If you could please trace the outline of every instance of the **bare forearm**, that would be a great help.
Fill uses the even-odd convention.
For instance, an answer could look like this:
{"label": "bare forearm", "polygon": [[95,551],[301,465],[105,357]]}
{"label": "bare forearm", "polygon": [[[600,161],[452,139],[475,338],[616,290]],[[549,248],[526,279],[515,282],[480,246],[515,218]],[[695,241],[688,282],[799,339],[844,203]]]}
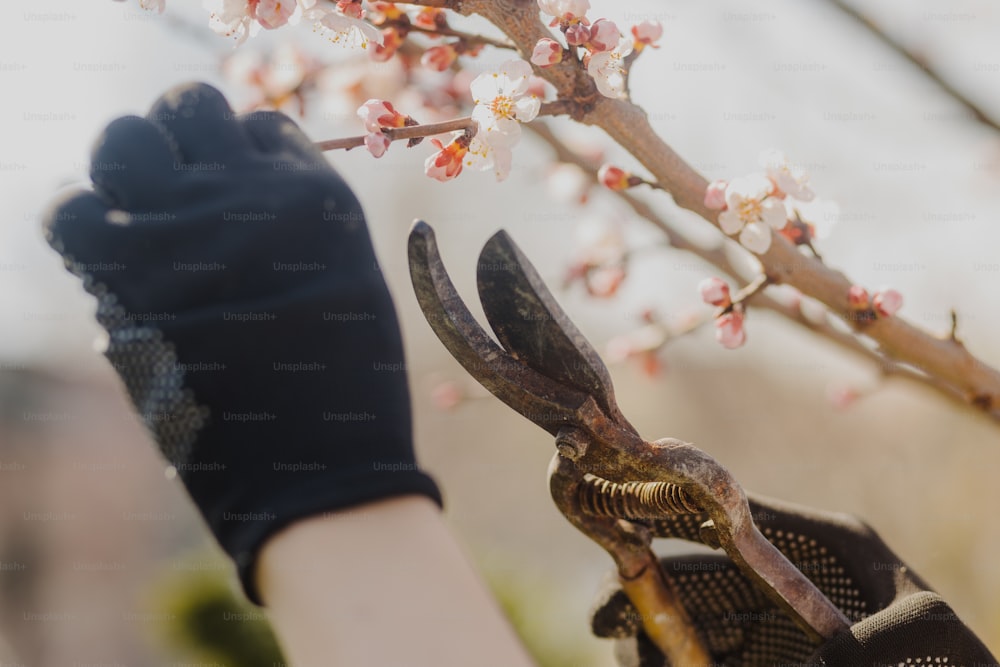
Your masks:
{"label": "bare forearm", "polygon": [[436,505],[421,496],[406,496],[377,502],[296,523],[267,543],[262,551],[257,572],[258,585],[290,663],[300,667],[325,667],[344,665],[405,665],[409,667],[491,666],[516,667],[533,664],[487,590],[447,528]]}

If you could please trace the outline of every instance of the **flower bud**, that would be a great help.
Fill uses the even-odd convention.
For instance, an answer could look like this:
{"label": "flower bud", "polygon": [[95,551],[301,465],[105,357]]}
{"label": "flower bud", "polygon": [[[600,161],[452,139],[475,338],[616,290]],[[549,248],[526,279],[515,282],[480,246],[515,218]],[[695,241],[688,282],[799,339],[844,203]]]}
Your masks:
{"label": "flower bud", "polygon": [[890,288],[884,288],[876,292],[872,300],[872,304],[877,313],[883,317],[889,317],[895,314],[901,307],[904,300],[900,292]]}
{"label": "flower bud", "polygon": [[855,310],[867,310],[870,306],[870,297],[867,291],[862,287],[858,285],[852,285],[848,291],[848,304],[850,309]]}
{"label": "flower bud", "polygon": [[702,280],[699,284],[699,289],[702,299],[708,304],[719,307],[728,307],[731,303],[730,289],[727,283],[723,280],[717,277],[712,277]]}
{"label": "flower bud", "polygon": [[554,40],[547,38],[541,38],[536,44],[530,58],[531,63],[542,68],[549,67],[557,63],[561,62],[563,55],[563,49],[560,43]]}
{"label": "flower bud", "polygon": [[726,208],[726,190],[728,185],[727,181],[721,180],[717,180],[712,182],[707,186],[704,197],[704,205],[711,210],[722,210]]}
{"label": "flower bud", "polygon": [[724,314],[717,318],[715,322],[716,330],[716,339],[721,345],[727,349],[735,349],[740,347],[745,343],[746,337],[744,326],[744,317],[743,313],[737,310],[733,310]]}

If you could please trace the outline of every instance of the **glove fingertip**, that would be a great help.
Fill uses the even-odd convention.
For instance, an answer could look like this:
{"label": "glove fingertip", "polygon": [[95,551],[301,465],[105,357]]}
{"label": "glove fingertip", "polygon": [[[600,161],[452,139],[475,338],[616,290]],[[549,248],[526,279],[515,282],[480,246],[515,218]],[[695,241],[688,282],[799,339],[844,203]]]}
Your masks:
{"label": "glove fingertip", "polygon": [[640,630],[640,622],[635,608],[616,580],[614,586],[606,585],[598,594],[595,600],[590,617],[591,623],[591,631],[596,637],[621,639],[636,636]]}
{"label": "glove fingertip", "polygon": [[58,194],[48,206],[41,216],[42,230],[48,244],[62,254],[71,253],[79,249],[78,240],[96,227],[107,225],[110,208],[95,192],[81,189],[71,189]]}
{"label": "glove fingertip", "polygon": [[282,112],[269,110],[262,110],[244,114],[238,117],[239,122],[260,151],[267,154],[291,153],[301,160],[308,162],[326,162],[323,156],[294,120]]}

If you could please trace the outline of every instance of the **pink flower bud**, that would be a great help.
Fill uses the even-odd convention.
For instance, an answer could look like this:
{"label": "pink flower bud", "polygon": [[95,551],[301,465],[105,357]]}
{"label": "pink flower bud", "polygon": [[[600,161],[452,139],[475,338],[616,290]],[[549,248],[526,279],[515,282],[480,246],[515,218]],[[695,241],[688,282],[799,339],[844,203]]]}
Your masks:
{"label": "pink flower bud", "polygon": [[369,54],[370,59],[376,62],[385,62],[391,59],[396,53],[402,44],[403,40],[398,30],[394,27],[390,27],[382,30],[383,43],[379,44],[372,42],[367,50]]}
{"label": "pink flower bud", "polygon": [[632,175],[619,167],[609,164],[605,164],[598,170],[598,178],[602,185],[612,190],[625,190],[632,186]]}
{"label": "pink flower bud", "polygon": [[530,62],[542,68],[549,67],[562,61],[563,51],[561,44],[554,40],[547,38],[541,38],[536,44],[530,58]]}
{"label": "pink flower bud", "polygon": [[390,102],[373,98],[364,103],[356,112],[369,132],[378,132],[385,127],[405,127],[408,116],[398,112]]}
{"label": "pink flower bud", "polygon": [[884,317],[889,317],[896,313],[902,306],[903,300],[902,294],[892,288],[884,288],[876,292],[872,300],[872,304],[878,314]]}
{"label": "pink flower bud", "polygon": [[746,337],[744,326],[744,317],[743,313],[737,310],[733,310],[724,314],[717,318],[715,322],[716,330],[716,339],[721,345],[727,349],[735,349],[740,347],[745,343]]}
{"label": "pink flower bud", "polygon": [[853,310],[867,310],[870,306],[870,297],[867,291],[862,286],[854,285],[848,289],[848,306]]}
{"label": "pink flower bud", "polygon": [[728,307],[731,303],[730,288],[725,281],[717,277],[711,277],[703,280],[699,283],[699,289],[702,299],[708,304],[719,307]]}
{"label": "pink flower bud", "polygon": [[425,161],[425,174],[430,177],[443,182],[453,179],[461,173],[463,166],[463,160],[468,150],[468,142],[463,142],[461,138],[451,141],[446,147],[438,139],[431,139],[431,143],[438,148],[438,152],[428,157]]}
{"label": "pink flower bud", "polygon": [[654,43],[661,38],[663,30],[661,24],[657,21],[645,20],[631,28],[631,32],[638,49],[648,45],[654,48],[660,48]]}
{"label": "pink flower bud", "polygon": [[590,37],[588,45],[593,52],[608,51],[614,49],[618,44],[622,36],[620,30],[614,22],[607,19],[602,18],[597,20],[590,26]]}
{"label": "pink flower bud", "polygon": [[458,54],[452,45],[444,44],[428,48],[422,55],[420,62],[425,67],[434,71],[442,72],[450,68],[457,58]]}
{"label": "pink flower bud", "polygon": [[[339,0],[337,4],[337,9],[345,16],[350,18],[361,19],[363,16],[363,9],[360,1],[356,0]],[[293,3],[288,3],[294,5]]]}
{"label": "pink flower bud", "polygon": [[568,26],[565,32],[567,43],[572,46],[578,46],[586,44],[590,40],[591,32],[588,26],[581,23],[576,23]]}
{"label": "pink flower bud", "polygon": [[588,271],[585,279],[585,283],[588,293],[592,296],[603,298],[608,298],[614,296],[618,291],[627,276],[625,268],[619,265],[613,266],[601,267],[595,267]]}
{"label": "pink flower bud", "polygon": [[287,24],[289,18],[295,10],[296,6],[295,2],[281,2],[278,0],[261,0],[256,5],[251,7],[252,15],[264,29],[274,29]]}
{"label": "pink flower bud", "polygon": [[375,158],[379,158],[383,156],[388,149],[391,142],[389,138],[385,136],[382,132],[376,131],[368,133],[365,137],[365,147]]}
{"label": "pink flower bud", "polygon": [[721,180],[717,180],[712,182],[707,186],[704,197],[704,205],[711,210],[722,210],[726,208],[726,190],[728,186],[727,181]]}
{"label": "pink flower bud", "polygon": [[416,15],[413,19],[413,23],[418,26],[430,30],[435,30],[447,25],[447,17],[442,9],[430,7],[423,7]]}

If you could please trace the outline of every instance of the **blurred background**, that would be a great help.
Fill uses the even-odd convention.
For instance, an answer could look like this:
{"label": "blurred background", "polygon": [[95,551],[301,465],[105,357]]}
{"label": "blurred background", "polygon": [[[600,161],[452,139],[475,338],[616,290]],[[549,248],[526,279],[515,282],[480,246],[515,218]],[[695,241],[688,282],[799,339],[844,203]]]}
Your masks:
{"label": "blurred background", "polygon": [[[0,223],[0,663],[31,665],[107,664],[152,665],[206,656],[202,634],[263,637],[257,629],[217,620],[228,605],[229,572],[177,482],[166,479],[161,461],[109,368],[95,351],[94,304],[41,239],[38,216],[58,189],[85,183],[90,143],[112,117],[143,112],[170,85],[198,78],[220,87],[238,108],[250,108],[261,95],[247,80],[265,53],[280,54],[270,77],[298,76],[287,53],[306,54],[345,66],[323,72],[308,102],[304,128],[316,140],[363,133],[353,110],[367,97],[386,97],[422,122],[436,113],[399,93],[400,72],[325,40],[306,25],[259,35],[240,48],[210,32],[200,3],[168,1],[166,14],[143,11],[136,3],[51,1],[21,6],[0,23],[0,84],[4,93],[0,188],[5,214]],[[817,244],[826,261],[869,288],[890,284],[906,296],[901,315],[932,332],[946,334],[955,308],[962,339],[982,360],[1000,366],[998,291],[1000,287],[1000,136],[827,0],[699,3],[691,0],[614,2],[594,0],[590,17],[608,16],[625,26],[650,18],[664,24],[661,48],[645,52],[632,69],[632,92],[665,140],[710,179],[754,172],[760,150],[774,145],[808,168],[819,197],[837,203],[820,213],[830,233]],[[604,192],[594,192],[583,207],[575,175],[553,168],[548,147],[528,134],[515,150],[512,176],[498,185],[490,173],[467,172],[454,183],[433,182],[421,173],[431,147],[393,147],[379,162],[360,150],[329,155],[365,204],[375,245],[402,319],[415,410],[418,457],[445,488],[448,519],[545,665],[610,665],[610,646],[587,635],[588,604],[611,559],[562,519],[548,497],[545,470],[553,449],[549,436],[470,384],[425,323],[409,287],[404,242],[413,217],[431,221],[458,289],[475,303],[474,265],[481,244],[500,226],[508,230],[542,273],[571,317],[598,348],[642,326],[650,310],[671,324],[708,314],[695,286],[714,271],[693,256],[658,248],[659,235]],[[726,465],[748,490],[794,502],[859,515],[946,598],[995,653],[1000,652],[1000,483],[998,426],[927,391],[894,380],[769,313],[750,311],[747,346],[726,352],[706,327],[659,350],[656,365],[628,361],[611,365],[621,409],[648,440],[670,435],[696,443]],[[868,15],[994,116],[1000,116],[1000,6],[985,0],[883,0],[862,6]],[[567,271],[597,243],[639,249],[614,296],[594,299],[578,284],[560,289]],[[552,127],[581,150],[636,166],[599,135],[557,119]],[[639,195],[706,244],[719,241],[715,231],[673,208],[668,197]],[[663,553],[686,546],[661,544]]]}

